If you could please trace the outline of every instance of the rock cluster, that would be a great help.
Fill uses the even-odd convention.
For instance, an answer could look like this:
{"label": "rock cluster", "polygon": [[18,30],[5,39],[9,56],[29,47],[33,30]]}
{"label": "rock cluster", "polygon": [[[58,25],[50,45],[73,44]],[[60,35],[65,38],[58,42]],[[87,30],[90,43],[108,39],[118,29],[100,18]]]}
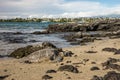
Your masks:
{"label": "rock cluster", "polygon": [[120,62],[120,59],[110,58],[110,59],[103,63],[102,62],[102,66],[106,69],[114,69],[120,71],[120,65],[114,63]]}
{"label": "rock cluster", "polygon": [[57,24],[49,25],[48,29],[47,30],[51,32],[71,32],[86,31],[102,31],[100,30],[105,31],[115,31],[120,30],[120,26],[119,28],[120,24],[120,20],[106,21],[108,20],[104,21],[99,21],[91,23],[78,24],[76,23],[71,23]]}
{"label": "rock cluster", "polygon": [[105,77],[101,77],[95,76],[90,80],[120,80],[120,73],[116,73],[115,71],[111,71],[109,72],[105,75],[103,76]]}

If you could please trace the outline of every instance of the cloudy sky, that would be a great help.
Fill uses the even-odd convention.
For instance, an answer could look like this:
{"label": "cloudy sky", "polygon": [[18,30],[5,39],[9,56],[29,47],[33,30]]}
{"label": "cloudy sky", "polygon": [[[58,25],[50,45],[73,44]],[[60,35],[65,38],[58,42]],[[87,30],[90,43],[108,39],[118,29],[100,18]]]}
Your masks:
{"label": "cloudy sky", "polygon": [[105,15],[116,14],[120,14],[120,0],[0,0],[0,18],[7,18],[24,17],[22,18],[31,17],[38,17],[43,18],[48,17],[48,18],[65,17],[87,17],[96,16]]}

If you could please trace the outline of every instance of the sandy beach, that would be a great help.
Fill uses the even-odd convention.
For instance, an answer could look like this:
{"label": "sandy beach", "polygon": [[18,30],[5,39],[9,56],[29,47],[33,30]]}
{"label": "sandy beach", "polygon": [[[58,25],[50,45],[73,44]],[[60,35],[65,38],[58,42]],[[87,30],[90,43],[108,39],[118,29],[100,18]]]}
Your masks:
{"label": "sandy beach", "polygon": [[[88,45],[81,46],[77,46],[65,48],[62,50],[68,50],[73,52],[75,54],[71,57],[65,57],[63,61],[59,63],[54,63],[47,60],[44,60],[44,61],[40,63],[36,63],[28,64],[22,62],[21,59],[0,59],[0,76],[2,76],[9,75],[3,80],[42,80],[42,76],[46,74],[51,76],[54,77],[50,80],[68,80],[70,76],[71,80],[89,80],[95,75],[102,76],[106,74],[106,73],[111,70],[104,70],[101,64],[101,63],[105,62],[109,57],[119,59],[120,55],[114,55],[113,52],[108,52],[102,51],[102,49],[108,47],[113,48],[120,49],[120,40],[119,38],[117,39],[111,39],[101,40],[97,40],[93,43],[91,43]],[[78,74],[65,71],[58,71],[57,71],[60,65],[61,67],[61,64],[68,65],[70,64],[78,68],[79,72]],[[91,71],[90,68],[92,67],[95,66],[99,67],[100,70]],[[57,72],[58,73],[46,73],[47,70],[51,70],[52,69],[56,70]],[[88,51],[98,51],[95,53],[85,53]],[[82,62],[84,61],[82,60],[87,60],[86,62],[81,64],[76,64]],[[67,63],[67,61],[71,61],[71,63]],[[120,64],[119,62],[118,64]]]}

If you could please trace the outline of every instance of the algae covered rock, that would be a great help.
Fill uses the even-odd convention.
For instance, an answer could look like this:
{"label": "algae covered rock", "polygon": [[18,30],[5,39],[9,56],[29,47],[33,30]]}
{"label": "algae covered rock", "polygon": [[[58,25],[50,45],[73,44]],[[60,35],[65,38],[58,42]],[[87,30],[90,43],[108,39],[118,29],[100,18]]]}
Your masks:
{"label": "algae covered rock", "polygon": [[9,56],[10,57],[18,58],[22,58],[27,56],[32,53],[40,50],[43,49],[50,47],[51,48],[58,48],[51,43],[47,42],[43,42],[42,45],[38,45],[34,46],[30,45],[25,47],[19,48],[11,53]]}
{"label": "algae covered rock", "polygon": [[41,49],[43,48],[39,47],[34,47],[30,45],[26,47],[19,48],[11,53],[9,56],[12,57],[17,58],[21,58],[27,56],[32,53]]}

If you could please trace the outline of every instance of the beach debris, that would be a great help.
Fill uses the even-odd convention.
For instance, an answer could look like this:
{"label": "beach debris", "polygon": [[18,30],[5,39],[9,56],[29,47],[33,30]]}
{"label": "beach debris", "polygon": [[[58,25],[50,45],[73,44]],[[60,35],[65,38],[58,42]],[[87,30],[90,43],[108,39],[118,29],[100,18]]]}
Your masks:
{"label": "beach debris", "polygon": [[60,66],[58,69],[58,71],[66,71],[74,73],[79,73],[78,69],[75,67],[71,65],[62,65],[64,66]]}
{"label": "beach debris", "polygon": [[43,78],[41,79],[45,80],[52,79],[54,77],[47,75],[45,75],[41,77]]}

